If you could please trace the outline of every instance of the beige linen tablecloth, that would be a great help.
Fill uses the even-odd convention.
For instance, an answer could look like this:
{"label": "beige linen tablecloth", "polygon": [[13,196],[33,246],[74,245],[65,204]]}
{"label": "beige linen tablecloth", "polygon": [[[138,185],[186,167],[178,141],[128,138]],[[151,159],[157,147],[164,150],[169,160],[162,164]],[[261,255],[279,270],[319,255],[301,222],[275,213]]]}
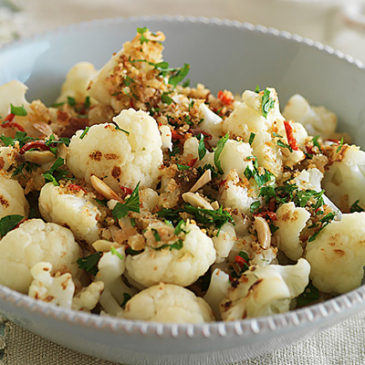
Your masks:
{"label": "beige linen tablecloth", "polygon": [[[103,17],[167,14],[172,15],[214,16],[261,23],[314,38],[322,42],[336,44],[336,37],[342,29],[339,16],[334,16],[337,10],[333,7],[339,4],[341,0],[324,0],[320,1],[308,0],[149,0],[18,0],[0,0],[0,44],[12,39],[66,24]],[[241,365],[284,365],[288,364],[303,365],[324,365],[343,364],[356,365],[365,364],[365,313],[362,313],[344,322],[305,340],[261,357],[237,363]],[[108,365],[112,363],[83,355],[64,348],[41,338],[0,317],[0,365]],[[345,29],[347,40],[361,38],[351,38],[351,29]],[[356,40],[354,54],[361,48]],[[292,13],[299,15],[293,21]],[[346,53],[351,53],[351,49],[345,49]],[[352,44],[346,40],[346,45]]]}

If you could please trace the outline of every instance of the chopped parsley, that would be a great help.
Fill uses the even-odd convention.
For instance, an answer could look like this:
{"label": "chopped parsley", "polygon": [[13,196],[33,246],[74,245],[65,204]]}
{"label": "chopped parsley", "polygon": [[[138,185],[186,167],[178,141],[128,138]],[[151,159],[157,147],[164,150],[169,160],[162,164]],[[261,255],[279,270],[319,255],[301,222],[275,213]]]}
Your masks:
{"label": "chopped parsley", "polygon": [[155,248],[154,249],[158,251],[163,250],[161,249],[169,248],[170,251],[174,250],[172,249],[181,250],[183,247],[183,241],[180,239],[178,240],[172,244],[165,244],[159,247]]}
{"label": "chopped parsley", "polygon": [[199,160],[202,160],[204,156],[205,156],[207,151],[206,150],[204,139],[204,135],[202,134],[200,134],[199,141],[198,152]]}
{"label": "chopped parsley", "polygon": [[170,92],[163,92],[161,95],[161,101],[166,104],[169,105],[172,103],[173,103],[173,99],[168,95],[172,93]]}
{"label": "chopped parsley", "polygon": [[265,89],[262,98],[261,111],[262,109],[262,114],[266,119],[270,110],[274,107],[275,103],[274,98],[273,100],[270,96],[270,91],[269,89]]}
{"label": "chopped parsley", "polygon": [[255,138],[256,134],[254,133],[250,133],[249,139],[249,143],[251,146]]}
{"label": "chopped parsley", "polygon": [[43,175],[46,181],[52,182],[54,186],[59,186],[59,180],[63,179],[64,178],[69,174],[66,170],[60,169],[60,167],[64,166],[64,159],[60,157],[57,158],[57,159],[48,171],[46,171]]}
{"label": "chopped parsley", "polygon": [[103,206],[107,206],[107,201],[106,199],[102,200],[95,198],[95,200],[98,204]]}
{"label": "chopped parsley", "polygon": [[185,81],[184,82],[182,85],[182,87],[185,87],[183,88],[188,87],[190,86],[190,79],[188,79]]}
{"label": "chopped parsley", "polygon": [[88,132],[90,128],[91,127],[87,126],[82,133],[79,138],[82,139],[85,137]]}
{"label": "chopped parsley", "polygon": [[118,252],[115,248],[116,247],[111,247],[111,251],[110,249],[111,254],[117,256],[120,260],[124,260],[124,259],[123,255]]}
{"label": "chopped parsley", "polygon": [[344,142],[344,138],[342,136],[339,144],[339,145],[336,150],[336,153],[339,153],[341,150],[343,146]]}
{"label": "chopped parsley", "polygon": [[15,106],[12,104],[10,104],[10,109],[11,114],[13,114],[17,116],[26,116],[27,114],[27,112],[23,105],[21,106]]}
{"label": "chopped parsley", "polygon": [[4,237],[7,233],[15,228],[24,218],[23,216],[19,215],[9,215],[0,219],[0,238]]}
{"label": "chopped parsley", "polygon": [[67,96],[67,104],[72,107],[74,107],[76,105],[76,101],[74,97]]}
{"label": "chopped parsley", "polygon": [[144,28],[137,28],[137,33],[141,34],[140,35],[140,40],[139,38],[140,44],[144,45],[142,44],[144,43],[148,43],[149,41],[149,39],[145,37],[145,32],[149,30],[148,29],[147,27],[142,27]]}
{"label": "chopped parsley", "polygon": [[250,212],[253,214],[257,212],[261,205],[260,201],[257,201],[253,202],[250,206]]}
{"label": "chopped parsley", "polygon": [[229,134],[227,133],[224,137],[220,138],[215,149],[214,150],[214,163],[217,168],[219,173],[222,174],[224,173],[220,162],[220,156],[228,139],[229,139]]}
{"label": "chopped parsley", "polygon": [[190,69],[190,65],[185,63],[183,67],[179,69],[176,69],[169,78],[168,83],[169,84],[175,87],[177,86],[177,84],[184,80],[184,79],[187,75],[188,74]]}
{"label": "chopped parsley", "polygon": [[14,138],[10,137],[2,136],[0,136],[0,140],[4,143],[5,146],[14,146],[16,142],[18,142],[20,148],[24,146],[26,143],[37,140],[38,139],[28,136],[26,132],[17,131]]}
{"label": "chopped parsley", "polygon": [[84,103],[84,107],[85,109],[89,109],[91,105],[90,98],[90,96],[86,96]]}
{"label": "chopped parsley", "polygon": [[139,187],[140,183],[138,183],[136,187],[133,191],[129,198],[126,200],[124,204],[118,202],[115,206],[112,212],[112,214],[115,219],[119,219],[124,217],[127,215],[129,211],[131,211],[139,213],[140,209],[139,191]]}
{"label": "chopped parsley", "polygon": [[186,233],[187,232],[183,230],[182,227],[185,223],[185,221],[184,220],[180,220],[175,228],[174,233],[177,236],[182,232]]}
{"label": "chopped parsley", "polygon": [[293,151],[292,147],[288,144],[285,143],[281,140],[277,140],[277,145],[283,148],[285,148],[289,149],[290,152],[294,152]]}
{"label": "chopped parsley", "polygon": [[272,174],[267,170],[263,168],[264,172],[261,175],[257,166],[257,162],[255,159],[253,170],[251,170],[248,165],[243,173],[248,180],[253,177],[259,187],[273,180],[273,174]]}
{"label": "chopped parsley", "polygon": [[357,200],[351,205],[350,210],[350,212],[362,212],[365,210],[358,204],[359,202],[359,200]]}
{"label": "chopped parsley", "polygon": [[116,130],[124,132],[125,134],[129,136],[130,134],[130,132],[124,129],[120,128],[118,124],[114,122],[113,121],[113,125],[114,125]]}
{"label": "chopped parsley", "polygon": [[313,145],[314,146],[318,147],[319,151],[322,152],[320,145],[318,141],[318,139],[321,137],[318,135],[314,137],[313,137],[312,141]]}
{"label": "chopped parsley", "polygon": [[259,93],[260,92],[260,88],[258,84],[257,83],[255,90],[256,93]]}
{"label": "chopped parsley", "polygon": [[177,166],[178,170],[187,170],[191,167],[190,166],[186,165],[184,165],[177,163]]}
{"label": "chopped parsley", "polygon": [[130,247],[127,247],[125,251],[126,255],[129,255],[134,256],[139,254],[143,252],[143,250],[134,250]]}
{"label": "chopped parsley", "polygon": [[67,147],[70,143],[70,139],[65,137],[59,138],[57,141],[54,135],[52,133],[49,138],[44,141],[45,143],[45,145],[49,147],[51,152],[55,155],[57,155],[57,147],[55,147],[59,144],[65,144]]}
{"label": "chopped parsley", "polygon": [[151,228],[154,238],[156,242],[160,242],[161,240],[161,238],[158,232],[155,228]]}
{"label": "chopped parsley", "polygon": [[197,170],[200,176],[202,176],[203,175],[205,171],[210,170],[212,178],[216,178],[218,177],[218,173],[215,167],[210,164],[205,164],[202,168],[201,166],[197,167]]}
{"label": "chopped parsley", "polygon": [[310,237],[309,237],[308,241],[311,242],[315,240],[320,232],[335,218],[335,213],[331,213],[333,212],[326,214],[320,221],[322,224],[320,229]]}
{"label": "chopped parsley", "polygon": [[123,303],[122,301],[121,306],[124,310],[126,303],[127,305],[127,303],[132,297],[131,295],[127,293],[123,293]]}
{"label": "chopped parsley", "polygon": [[83,258],[79,258],[77,261],[79,268],[84,270],[95,276],[97,274],[98,270],[97,266],[101,257],[102,257],[102,253],[101,252],[97,252],[95,253],[90,255]]}

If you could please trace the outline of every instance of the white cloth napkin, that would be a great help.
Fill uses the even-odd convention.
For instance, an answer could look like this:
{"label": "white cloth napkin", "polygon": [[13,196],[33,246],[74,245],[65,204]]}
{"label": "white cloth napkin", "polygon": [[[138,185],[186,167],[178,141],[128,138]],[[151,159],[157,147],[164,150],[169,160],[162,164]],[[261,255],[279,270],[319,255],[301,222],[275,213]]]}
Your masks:
{"label": "white cloth napkin", "polygon": [[[341,33],[343,24],[334,15],[341,0],[324,0],[320,1],[308,0],[158,0],[61,0],[0,0],[0,44],[15,38],[50,29],[61,25],[98,18],[120,16],[149,15],[188,15],[227,18],[264,24],[308,36],[324,43],[343,44],[336,41],[336,36]],[[266,355],[238,363],[240,365],[315,365],[319,364],[328,365],[341,364],[356,365],[365,364],[365,312],[308,339]],[[111,365],[112,363],[83,355],[64,348],[39,337],[0,317],[0,365],[68,365],[72,364],[83,365]],[[353,48],[343,49],[348,53],[356,53],[361,47],[358,42],[359,36],[351,37],[352,29],[345,29],[347,40],[342,46],[349,47],[352,38]]]}

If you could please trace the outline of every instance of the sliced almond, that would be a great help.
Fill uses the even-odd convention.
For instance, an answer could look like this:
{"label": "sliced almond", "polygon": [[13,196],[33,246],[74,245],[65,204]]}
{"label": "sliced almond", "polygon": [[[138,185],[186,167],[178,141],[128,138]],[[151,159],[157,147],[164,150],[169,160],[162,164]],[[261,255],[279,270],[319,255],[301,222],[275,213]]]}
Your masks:
{"label": "sliced almond", "polygon": [[209,202],[202,197],[197,193],[188,192],[181,195],[184,201],[190,204],[195,207],[199,207],[205,209],[213,210],[213,208]]}
{"label": "sliced almond", "polygon": [[215,201],[211,203],[211,205],[214,210],[218,210],[219,209],[219,205],[218,201]]}
{"label": "sliced almond", "polygon": [[113,242],[106,240],[101,239],[99,240],[98,240],[93,243],[92,242],[92,246],[96,251],[103,252],[108,252],[110,251],[112,247],[119,247],[119,244],[115,242]]}
{"label": "sliced almond", "polygon": [[95,190],[106,198],[106,199],[111,200],[111,199],[116,200],[119,202],[123,203],[123,201],[106,183],[94,175],[93,174],[90,178],[90,180],[91,184]]}
{"label": "sliced almond", "polygon": [[212,170],[208,169],[203,174],[196,182],[190,190],[190,192],[194,193],[212,180],[211,175],[211,171]]}
{"label": "sliced almond", "polygon": [[24,159],[29,162],[35,163],[41,165],[49,162],[55,159],[56,157],[52,152],[48,151],[28,151],[24,153]]}
{"label": "sliced almond", "polygon": [[260,217],[255,217],[254,223],[254,227],[257,233],[258,239],[260,245],[263,249],[267,249],[270,247],[271,241],[271,233],[270,228],[267,222],[264,218]]}

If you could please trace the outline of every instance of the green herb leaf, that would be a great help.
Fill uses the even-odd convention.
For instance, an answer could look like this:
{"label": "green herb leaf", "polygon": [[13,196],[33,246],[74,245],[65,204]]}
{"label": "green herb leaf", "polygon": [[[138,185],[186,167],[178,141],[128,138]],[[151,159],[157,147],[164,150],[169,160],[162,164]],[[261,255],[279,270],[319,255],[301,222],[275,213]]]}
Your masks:
{"label": "green herb leaf", "polygon": [[119,125],[117,123],[113,122],[113,124],[115,127],[115,129],[123,132],[127,135],[129,136],[130,134],[130,132],[119,127]]}
{"label": "green herb leaf", "polygon": [[144,28],[137,28],[137,31],[140,35],[140,40],[139,38],[140,44],[147,43],[149,42],[149,39],[146,38],[144,34],[148,29],[147,27],[142,27]]}
{"label": "green herb leaf", "polygon": [[127,247],[125,251],[126,254],[129,255],[134,256],[139,254],[143,252],[143,250],[134,250],[130,247]]}
{"label": "green herb leaf", "polygon": [[123,302],[121,303],[121,307],[124,309],[127,303],[132,297],[131,295],[127,293],[123,293]]}
{"label": "green herb leaf", "polygon": [[359,202],[359,200],[357,200],[351,205],[350,210],[350,212],[362,212],[365,210],[358,204]]}
{"label": "green herb leaf", "polygon": [[200,134],[199,144],[198,148],[198,152],[199,160],[202,160],[204,156],[205,156],[207,151],[206,150],[204,139],[204,135],[202,134]]}
{"label": "green herb leaf", "polygon": [[313,286],[314,285],[310,282],[307,286],[304,291],[301,295],[297,297],[296,301],[297,307],[302,307],[310,304],[318,300],[319,298],[319,292],[317,288]]}
{"label": "green herb leaf", "polygon": [[197,169],[199,176],[202,176],[206,170],[210,170],[211,171],[211,175],[213,179],[218,177],[218,173],[215,167],[210,164],[205,164],[202,168],[200,165]]}
{"label": "green herb leaf", "polygon": [[15,106],[12,104],[10,104],[11,113],[17,116],[26,116],[27,114],[27,112],[23,105],[21,106]]}
{"label": "green herb leaf", "polygon": [[170,77],[168,81],[168,84],[172,85],[176,88],[177,84],[181,82],[186,77],[189,72],[190,66],[189,64],[184,64],[184,66],[180,69],[179,69],[171,76]]}
{"label": "green herb leaf", "polygon": [[177,237],[181,232],[187,233],[182,229],[182,227],[185,223],[185,221],[184,220],[180,220],[177,225],[174,231],[174,233]]}
{"label": "green herb leaf", "polygon": [[262,104],[261,106],[262,114],[266,119],[270,110],[274,107],[275,103],[274,99],[270,98],[270,90],[266,89],[265,88],[264,93],[262,99]]}
{"label": "green herb leaf", "polygon": [[72,107],[76,105],[76,101],[74,97],[67,96],[67,101],[68,105],[72,106]]}
{"label": "green herb leaf", "polygon": [[226,143],[229,138],[229,134],[227,133],[224,137],[220,138],[215,149],[214,150],[214,163],[217,168],[219,173],[222,174],[224,173],[222,169],[221,164],[219,159],[222,152]]}
{"label": "green herb leaf", "polygon": [[254,133],[250,133],[249,142],[249,143],[251,146],[253,142],[256,134]]}
{"label": "green herb leaf", "polygon": [[173,103],[173,99],[168,95],[172,92],[163,92],[161,95],[161,101],[166,104],[169,105],[172,103]]}
{"label": "green herb leaf", "polygon": [[115,219],[119,219],[125,217],[128,213],[129,211],[138,212],[139,214],[140,208],[139,191],[139,187],[140,183],[138,183],[136,187],[133,191],[129,198],[126,200],[124,204],[120,203],[117,203],[114,208],[112,212],[112,214]]}
{"label": "green herb leaf", "polygon": [[318,141],[318,139],[321,137],[318,135],[314,137],[313,137],[312,141],[313,145],[314,146],[318,147],[319,151],[322,152],[320,145]]}
{"label": "green herb leaf", "polygon": [[156,242],[162,241],[161,240],[161,238],[157,230],[153,228],[151,228],[152,232],[153,232],[153,236],[154,236]]}
{"label": "green herb leaf", "polygon": [[184,82],[182,85],[182,87],[185,87],[183,88],[188,87],[190,86],[190,81],[191,83],[190,79],[188,79],[185,81]]}
{"label": "green herb leaf", "polygon": [[0,219],[0,238],[4,237],[7,233],[15,228],[24,218],[23,216],[19,215],[9,215]]}
{"label": "green herb leaf", "polygon": [[288,144],[285,143],[281,140],[277,140],[277,145],[283,148],[285,148],[289,149],[290,152],[294,152],[293,151],[292,147]]}
{"label": "green herb leaf", "polygon": [[188,170],[190,167],[186,165],[184,165],[177,163],[177,166],[178,170]]}
{"label": "green herb leaf", "polygon": [[110,253],[111,251],[112,255],[118,256],[117,257],[121,260],[124,260],[124,256],[119,252],[114,248],[116,247],[111,247]]}
{"label": "green herb leaf", "polygon": [[257,212],[261,205],[260,201],[257,201],[253,202],[250,206],[250,212],[253,214]]}
{"label": "green herb leaf", "polygon": [[82,133],[79,138],[82,139],[85,137],[88,132],[90,128],[91,127],[87,126]]}
{"label": "green herb leaf", "polygon": [[255,92],[258,93],[260,92],[260,88],[259,85],[256,85]]}
{"label": "green herb leaf", "polygon": [[97,266],[101,257],[102,257],[102,253],[101,252],[97,252],[95,253],[83,258],[79,258],[77,261],[79,268],[84,270],[95,276],[97,274],[98,270]]}
{"label": "green herb leaf", "polygon": [[320,232],[335,218],[335,213],[331,213],[333,212],[326,214],[320,221],[322,224],[321,228],[315,233],[310,237],[309,237],[308,241],[311,242],[315,240]]}
{"label": "green herb leaf", "polygon": [[89,109],[91,104],[90,100],[90,96],[86,96],[84,103],[84,107],[85,109]]}
{"label": "green herb leaf", "polygon": [[52,182],[55,186],[59,186],[59,182],[58,181],[66,177],[68,173],[67,171],[59,169],[60,167],[64,165],[64,159],[59,157],[57,159],[51,167],[50,170],[46,171],[43,175],[46,181],[48,181]]}
{"label": "green herb leaf", "polygon": [[343,146],[344,142],[344,138],[342,137],[341,137],[340,143],[336,150],[336,153],[339,153],[341,150]]}
{"label": "green herb leaf", "polygon": [[106,199],[102,200],[98,199],[95,198],[95,201],[99,204],[103,206],[107,206],[107,200]]}
{"label": "green herb leaf", "polygon": [[163,250],[161,249],[169,248],[170,251],[174,249],[179,250],[181,250],[183,247],[183,241],[180,239],[178,240],[172,244],[165,244],[159,247],[155,248],[154,249],[158,251]]}

